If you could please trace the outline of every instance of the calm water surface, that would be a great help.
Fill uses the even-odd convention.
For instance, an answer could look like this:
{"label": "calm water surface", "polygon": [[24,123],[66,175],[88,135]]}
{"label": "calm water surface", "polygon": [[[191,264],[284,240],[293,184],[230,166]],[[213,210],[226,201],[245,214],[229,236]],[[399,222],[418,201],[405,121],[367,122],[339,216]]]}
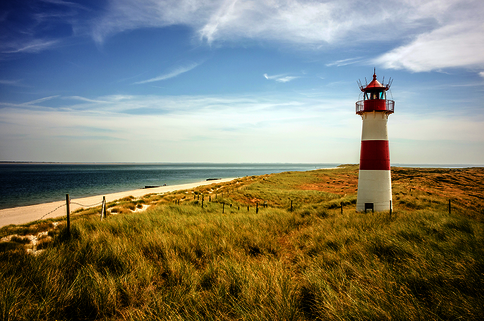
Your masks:
{"label": "calm water surface", "polygon": [[240,177],[290,171],[305,171],[320,168],[329,168],[338,166],[340,164],[113,164],[0,164],[0,209],[63,200],[68,192],[71,198],[75,198],[105,194],[138,189],[150,185],[172,185],[202,181],[208,178],[219,178]]}

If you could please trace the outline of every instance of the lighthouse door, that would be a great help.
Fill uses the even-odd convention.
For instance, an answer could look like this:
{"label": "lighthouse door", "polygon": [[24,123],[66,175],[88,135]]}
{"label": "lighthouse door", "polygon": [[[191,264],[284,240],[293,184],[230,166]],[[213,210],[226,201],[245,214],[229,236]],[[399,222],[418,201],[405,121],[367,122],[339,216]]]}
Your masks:
{"label": "lighthouse door", "polygon": [[370,211],[374,212],[374,203],[365,203],[365,208],[364,206],[365,213],[368,210],[372,210]]}

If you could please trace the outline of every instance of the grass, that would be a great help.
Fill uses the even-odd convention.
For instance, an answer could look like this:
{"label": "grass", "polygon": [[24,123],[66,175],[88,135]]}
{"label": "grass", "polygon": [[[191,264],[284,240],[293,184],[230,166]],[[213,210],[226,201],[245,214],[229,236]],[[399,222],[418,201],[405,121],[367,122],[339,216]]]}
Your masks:
{"label": "grass", "polygon": [[[481,190],[456,183],[466,181],[460,176],[473,174],[475,184],[482,186],[482,169],[432,171],[415,169],[397,169],[394,178],[395,216],[388,213],[356,213],[354,209],[356,200],[353,183],[357,177],[357,167],[347,167],[334,170],[286,173],[243,178],[233,182],[143,198],[143,203],[132,198],[109,204],[110,208],[128,208],[142,204],[154,204],[146,212],[112,215],[103,221],[99,221],[99,209],[76,213],[69,238],[62,223],[48,233],[53,237],[38,255],[27,254],[19,237],[9,241],[16,245],[0,248],[0,313],[2,320],[248,320],[333,320],[378,319],[432,320],[451,319],[481,320],[484,316],[484,256]],[[7,227],[0,230],[1,236],[18,231],[42,229],[42,221],[31,226]],[[430,182],[440,175],[454,179],[444,185],[435,185]],[[459,201],[449,215],[447,190]],[[254,206],[266,202],[268,207],[260,206],[257,215]],[[345,203],[343,215],[338,206]],[[290,200],[295,207],[290,211]]]}

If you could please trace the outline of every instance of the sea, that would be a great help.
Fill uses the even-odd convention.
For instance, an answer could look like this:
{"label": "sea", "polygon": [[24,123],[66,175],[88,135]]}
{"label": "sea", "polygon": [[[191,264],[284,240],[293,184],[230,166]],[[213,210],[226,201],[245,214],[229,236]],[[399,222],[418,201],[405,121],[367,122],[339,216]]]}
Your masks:
{"label": "sea", "polygon": [[239,164],[190,163],[186,164],[83,164],[37,163],[1,163],[0,168],[0,209],[39,204],[49,202],[65,200],[65,195],[69,194],[71,199],[133,190],[152,186],[173,185],[203,181],[212,178],[232,178],[283,172],[290,171],[305,171],[323,168],[332,168],[340,164]]}
{"label": "sea", "polygon": [[[71,199],[127,191],[144,188],[148,186],[174,185],[197,182],[212,178],[232,178],[283,172],[290,171],[306,171],[324,168],[332,168],[341,165],[336,163],[259,163],[253,164],[185,163],[129,164],[123,163],[105,164],[26,163],[8,163],[0,162],[0,209],[39,204],[49,202],[65,200],[65,195],[69,194]],[[471,167],[476,165],[455,164],[451,165],[411,164],[392,164],[392,166],[417,167],[435,167],[456,168]]]}

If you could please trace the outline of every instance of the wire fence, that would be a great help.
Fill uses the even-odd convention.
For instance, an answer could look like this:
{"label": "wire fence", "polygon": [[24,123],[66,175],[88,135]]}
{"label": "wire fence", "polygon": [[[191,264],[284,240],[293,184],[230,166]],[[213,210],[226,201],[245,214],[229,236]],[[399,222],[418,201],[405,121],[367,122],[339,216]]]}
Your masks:
{"label": "wire fence", "polygon": [[94,204],[88,205],[81,204],[76,202],[72,202],[71,200],[70,204],[73,204],[78,205],[84,208],[89,208],[98,206],[102,205],[103,202],[102,201]]}
{"label": "wire fence", "polygon": [[[103,201],[93,204],[88,205],[79,203],[77,202],[70,201],[69,204],[72,204],[77,205],[83,208],[90,208],[100,206],[102,205],[104,201]],[[43,219],[47,216],[53,213],[59,209],[68,205],[66,204],[68,203],[60,205],[59,206],[45,214],[41,216],[38,220],[42,220]]]}
{"label": "wire fence", "polygon": [[60,208],[64,207],[65,206],[67,205],[65,204],[63,204],[59,206],[53,210],[49,212],[41,217],[40,218],[39,220],[41,220],[48,215],[54,212]]}

